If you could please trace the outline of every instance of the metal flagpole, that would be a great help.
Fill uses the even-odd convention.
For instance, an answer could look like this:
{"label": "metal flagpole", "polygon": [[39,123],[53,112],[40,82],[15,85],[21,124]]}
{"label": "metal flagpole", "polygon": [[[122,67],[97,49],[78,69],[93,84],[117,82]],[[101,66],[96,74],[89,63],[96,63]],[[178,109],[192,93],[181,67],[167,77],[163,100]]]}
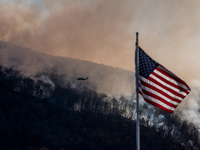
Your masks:
{"label": "metal flagpole", "polygon": [[136,32],[136,43],[135,58],[135,62],[136,68],[135,66],[136,81],[136,107],[137,105],[136,112],[137,116],[136,125],[136,140],[137,150],[140,150],[140,133],[139,118],[139,54],[138,39],[138,32]]}

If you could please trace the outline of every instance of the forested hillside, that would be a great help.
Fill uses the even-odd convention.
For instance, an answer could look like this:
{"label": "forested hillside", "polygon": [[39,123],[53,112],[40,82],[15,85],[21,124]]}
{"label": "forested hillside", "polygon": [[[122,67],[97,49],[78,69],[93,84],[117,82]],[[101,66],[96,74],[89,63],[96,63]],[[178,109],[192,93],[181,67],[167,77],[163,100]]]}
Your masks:
{"label": "forested hillside", "polygon": [[[108,150],[134,149],[136,148],[134,113],[130,115],[131,111],[127,109],[135,109],[134,103],[130,104],[126,104],[126,98],[122,96],[120,99],[111,98],[103,93],[98,93],[86,87],[82,86],[74,88],[70,83],[62,85],[62,81],[66,75],[48,74],[37,74],[33,79],[22,75],[19,71],[2,67],[0,67],[0,114],[1,118],[0,127],[0,149],[4,150],[31,149],[29,150],[42,149],[63,149],[78,150],[82,149],[91,150]],[[200,145],[198,142],[198,131],[194,124],[182,120],[176,115],[168,115],[157,109],[150,108],[146,105],[143,105],[140,112],[141,116],[141,149],[150,150],[175,150],[198,149]],[[150,116],[154,116],[153,120]],[[44,79],[44,76],[49,77]],[[121,100],[125,103],[120,103]]]}

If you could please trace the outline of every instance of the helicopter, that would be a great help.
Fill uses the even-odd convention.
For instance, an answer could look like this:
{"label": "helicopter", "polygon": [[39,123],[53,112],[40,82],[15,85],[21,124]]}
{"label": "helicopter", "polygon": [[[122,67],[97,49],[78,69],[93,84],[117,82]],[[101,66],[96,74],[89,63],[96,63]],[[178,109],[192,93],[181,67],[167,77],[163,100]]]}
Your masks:
{"label": "helicopter", "polygon": [[79,80],[87,80],[88,78],[89,77],[84,78],[80,77],[76,79]]}

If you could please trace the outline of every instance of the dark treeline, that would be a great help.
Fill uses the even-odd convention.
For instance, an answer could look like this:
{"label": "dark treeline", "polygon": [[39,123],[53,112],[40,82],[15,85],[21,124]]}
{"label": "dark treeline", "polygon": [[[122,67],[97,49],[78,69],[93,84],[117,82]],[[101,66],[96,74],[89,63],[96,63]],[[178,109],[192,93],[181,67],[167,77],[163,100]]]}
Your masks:
{"label": "dark treeline", "polygon": [[[96,149],[101,150],[113,149],[117,150],[126,149],[135,149],[135,122],[130,119],[121,116],[126,116],[126,112],[118,108],[119,104],[117,100],[105,101],[103,99],[107,98],[107,94],[100,94],[83,86],[79,88],[72,88],[70,83],[63,83],[64,76],[55,74],[48,75],[52,82],[45,82],[39,79],[39,77],[45,74],[39,74],[35,77],[39,80],[24,77],[18,72],[10,69],[0,67],[0,114],[1,118],[0,125],[0,149],[4,150],[15,150],[28,149],[32,150],[39,149],[62,149],[79,150],[81,149],[92,150]],[[147,119],[141,118],[141,145],[141,149],[150,150],[165,150],[194,149],[200,146],[198,142],[198,131],[192,123],[182,122],[178,116],[166,114],[161,111],[156,109],[157,115],[164,115],[165,119],[154,119],[154,125],[152,126],[148,120],[155,111],[152,110],[143,105],[140,114],[146,114]],[[121,101],[126,98],[121,97]],[[167,129],[163,128],[165,126],[169,127]],[[162,125],[158,126],[162,121]]]}

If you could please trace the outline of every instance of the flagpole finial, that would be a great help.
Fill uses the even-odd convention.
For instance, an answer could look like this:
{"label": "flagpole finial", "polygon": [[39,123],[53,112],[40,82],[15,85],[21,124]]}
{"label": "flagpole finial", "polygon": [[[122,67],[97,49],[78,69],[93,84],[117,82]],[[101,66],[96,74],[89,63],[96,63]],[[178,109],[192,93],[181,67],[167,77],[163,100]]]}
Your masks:
{"label": "flagpole finial", "polygon": [[136,44],[135,42],[136,46],[138,46],[138,34],[140,33],[136,32]]}

